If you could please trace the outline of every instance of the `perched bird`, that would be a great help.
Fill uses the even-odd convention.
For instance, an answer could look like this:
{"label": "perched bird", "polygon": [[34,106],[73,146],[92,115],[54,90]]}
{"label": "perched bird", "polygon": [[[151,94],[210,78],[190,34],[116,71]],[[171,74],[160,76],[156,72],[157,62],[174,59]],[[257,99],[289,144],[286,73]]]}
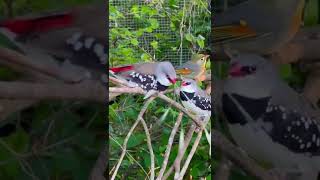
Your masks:
{"label": "perched bird", "polygon": [[[104,28],[106,24],[105,19],[105,10],[100,2],[88,5],[75,7],[62,12],[55,12],[43,13],[39,15],[28,15],[0,21],[0,28],[14,44],[7,47],[16,47],[13,45],[23,46],[21,50],[28,50],[27,55],[34,54],[46,54],[52,57],[51,59],[61,62],[60,64],[67,65],[71,64],[81,66],[90,71],[92,80],[97,78],[106,81],[106,74],[105,69],[108,57],[107,56],[107,46]],[[90,18],[94,18],[98,23],[91,21]],[[0,45],[3,42],[2,38],[0,36]],[[91,14],[89,19],[86,14]]]}
{"label": "perched bird", "polygon": [[251,156],[260,161],[271,163],[274,168],[289,172],[296,172],[301,173],[300,179],[316,180],[320,167],[320,137],[319,110],[314,108],[306,99],[291,88],[281,79],[272,63],[266,59],[254,54],[242,54],[232,58],[229,72],[229,76],[224,85],[222,97],[222,108],[227,120],[230,132],[235,142]]}
{"label": "perched bird", "polygon": [[177,79],[175,70],[173,66],[170,62],[164,61],[165,62],[144,63],[118,67],[109,68],[110,71],[116,75],[120,75],[120,78],[123,78],[127,80],[132,86],[133,87],[141,87],[143,90],[148,91],[154,90],[155,91],[163,91],[167,89],[170,85],[175,84],[176,80]]}
{"label": "perched bird", "polygon": [[206,63],[209,56],[210,55],[200,54],[193,54],[190,61],[188,61],[184,64],[178,67],[177,68],[176,72],[181,75],[190,78],[194,79],[199,82],[204,81],[206,78]]}
{"label": "perched bird", "polygon": [[211,97],[203,90],[197,85],[196,81],[195,81],[191,79],[183,79],[181,86],[180,93],[180,98],[183,105],[187,110],[196,115],[200,117],[204,117],[211,116]]}
{"label": "perched bird", "polygon": [[223,12],[213,15],[213,23],[212,30],[213,38],[212,42],[214,47],[214,51],[225,50],[226,48],[233,51],[256,53],[266,55],[274,53],[277,50],[282,47],[292,39],[299,29],[302,22],[302,17],[305,0],[248,0],[230,8]]}

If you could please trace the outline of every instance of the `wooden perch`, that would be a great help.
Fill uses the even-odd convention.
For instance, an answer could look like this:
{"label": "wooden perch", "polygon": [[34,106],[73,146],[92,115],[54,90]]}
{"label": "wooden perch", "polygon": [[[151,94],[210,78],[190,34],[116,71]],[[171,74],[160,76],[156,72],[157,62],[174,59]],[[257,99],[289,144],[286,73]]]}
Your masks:
{"label": "wooden perch", "polygon": [[213,132],[212,130],[212,140],[213,148],[216,149],[220,150],[225,156],[226,157],[232,161],[232,162],[240,167],[249,174],[253,176],[262,180],[280,180],[280,178],[274,176],[265,169],[261,168],[258,164],[255,163],[255,161],[248,157],[248,155],[243,151],[238,148],[234,145],[226,138],[220,133],[218,131],[214,130]]}
{"label": "wooden perch", "polygon": [[33,100],[34,99],[39,100],[43,99],[62,100],[83,100],[94,101],[104,103],[107,99],[107,88],[98,81],[91,80],[87,80],[82,82],[78,84],[68,84],[54,83],[50,84],[46,83],[40,83],[18,82],[0,82],[0,98],[15,99],[29,99]]}

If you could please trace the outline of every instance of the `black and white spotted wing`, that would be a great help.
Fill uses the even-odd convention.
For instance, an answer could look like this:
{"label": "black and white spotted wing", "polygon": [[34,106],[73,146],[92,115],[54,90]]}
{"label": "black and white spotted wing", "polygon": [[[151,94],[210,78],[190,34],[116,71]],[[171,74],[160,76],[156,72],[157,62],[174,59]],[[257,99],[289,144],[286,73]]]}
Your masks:
{"label": "black and white spotted wing", "polygon": [[252,122],[246,118],[239,109],[229,97],[224,93],[223,98],[223,110],[226,115],[227,119],[230,124],[238,124],[245,126],[249,123],[255,123],[264,131],[270,136],[273,141],[278,143],[284,146],[294,152],[299,153],[308,153],[312,155],[320,155],[320,124],[316,120],[309,117],[302,116],[301,114],[296,111],[286,109],[284,106],[272,104],[270,102],[270,97],[255,99],[243,97],[236,94],[231,95],[243,108],[250,116],[255,122]]}
{"label": "black and white spotted wing", "polygon": [[195,93],[190,93],[181,91],[180,93],[180,97],[182,101],[189,101],[194,104],[196,104],[194,105],[202,110],[209,111],[211,111],[211,99],[206,97],[204,97],[197,95],[195,97]]}
{"label": "black and white spotted wing", "polygon": [[282,106],[276,105],[269,105],[266,110],[262,117],[263,122],[264,122],[262,126],[274,141],[285,146],[289,149],[294,152],[301,153],[308,153],[312,155],[320,155],[320,124],[314,119],[307,117],[303,116],[296,111],[286,110],[286,108]]}
{"label": "black and white spotted wing", "polygon": [[128,77],[128,79],[129,81],[137,84],[138,86],[147,91],[151,90],[162,91],[166,90],[169,87],[160,84],[156,79],[155,75],[143,74],[136,72],[131,72]]}

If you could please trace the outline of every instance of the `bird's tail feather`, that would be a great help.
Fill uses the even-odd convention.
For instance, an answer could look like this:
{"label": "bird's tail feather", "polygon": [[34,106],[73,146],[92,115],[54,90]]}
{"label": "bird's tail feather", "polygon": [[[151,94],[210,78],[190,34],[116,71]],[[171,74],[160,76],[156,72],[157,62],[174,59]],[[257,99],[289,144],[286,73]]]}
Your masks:
{"label": "bird's tail feather", "polygon": [[73,16],[71,12],[63,12],[65,13],[54,14],[38,17],[19,19],[12,19],[6,20],[0,23],[0,26],[6,28],[15,33],[20,34],[25,34],[35,32],[44,32],[49,31],[55,29],[62,28],[71,25],[73,22]]}
{"label": "bird's tail feather", "polygon": [[108,69],[115,73],[125,72],[128,71],[133,70],[133,66],[129,66],[131,65],[127,66],[117,67],[110,68]]}

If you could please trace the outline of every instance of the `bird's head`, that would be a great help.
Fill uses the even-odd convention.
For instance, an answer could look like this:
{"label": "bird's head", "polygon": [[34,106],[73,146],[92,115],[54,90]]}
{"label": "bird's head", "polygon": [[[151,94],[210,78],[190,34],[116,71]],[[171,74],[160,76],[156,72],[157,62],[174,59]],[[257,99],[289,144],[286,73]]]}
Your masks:
{"label": "bird's head", "polygon": [[185,78],[185,80],[184,78],[181,84],[181,91],[191,93],[195,93],[197,91],[198,87],[198,86],[195,80]]}
{"label": "bird's head", "polygon": [[274,84],[278,82],[279,78],[276,67],[268,60],[258,55],[254,54],[241,54],[231,58],[229,71],[228,72],[229,76],[227,81],[225,90],[232,93],[242,94],[248,97],[257,98],[264,97],[262,96],[267,96],[270,92],[274,85]]}
{"label": "bird's head", "polygon": [[169,86],[176,83],[177,77],[175,70],[172,64],[171,63],[166,61],[167,62],[160,62],[157,67],[156,70],[155,74],[158,82],[162,85],[167,86]]}
{"label": "bird's head", "polygon": [[193,56],[192,54],[191,60],[192,62],[197,64],[201,67],[205,68],[207,60],[209,56],[210,55],[202,54],[194,54]]}

